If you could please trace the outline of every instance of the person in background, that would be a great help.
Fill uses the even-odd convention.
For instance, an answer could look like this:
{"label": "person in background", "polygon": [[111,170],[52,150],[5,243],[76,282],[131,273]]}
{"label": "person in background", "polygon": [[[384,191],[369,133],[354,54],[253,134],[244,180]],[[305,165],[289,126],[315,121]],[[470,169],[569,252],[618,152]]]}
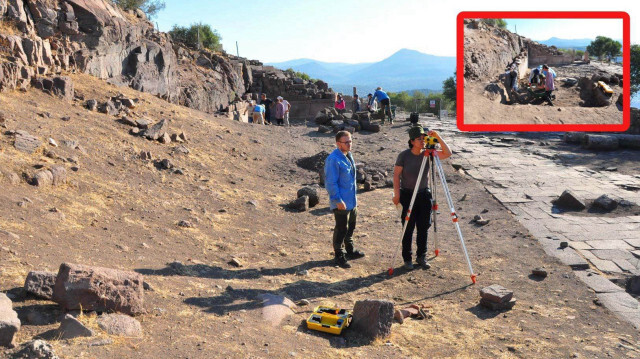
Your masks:
{"label": "person in background", "polygon": [[543,64],[543,74],[545,74],[545,96],[544,98],[547,102],[549,106],[553,106],[552,99],[552,93],[555,89],[554,79],[555,77],[555,72],[548,67],[549,66],[545,64],[544,66]]}
{"label": "person in background", "polygon": [[338,112],[338,113],[342,113],[346,112],[346,103],[341,94],[338,94],[335,102],[334,107]]}
{"label": "person in background", "polygon": [[284,124],[285,111],[286,111],[285,107],[283,103],[283,97],[279,96],[278,96],[276,100],[275,109],[275,113],[276,125],[281,126]]}
{"label": "person in background", "polygon": [[247,100],[246,102],[246,106],[244,110],[243,115],[247,115],[248,123],[253,123],[253,113],[255,106],[255,101],[251,100]]}
{"label": "person in background", "polygon": [[274,102],[271,99],[267,98],[267,95],[263,93],[261,96],[261,100],[260,104],[263,105],[265,110],[264,117],[266,124],[271,124],[271,107]]}
{"label": "person in background", "polygon": [[369,93],[367,96],[367,111],[369,111],[371,113],[376,111],[377,109],[376,102],[373,97],[373,94]]}
{"label": "person in background", "polygon": [[354,94],[353,99],[353,112],[359,112],[361,111],[359,98],[357,94]]}
{"label": "person in background", "polygon": [[265,106],[261,104],[258,104],[254,106],[252,117],[253,115],[253,122],[257,124],[260,124],[265,125]]}
{"label": "person in background", "polygon": [[357,202],[356,193],[357,189],[356,178],[356,166],[351,152],[352,144],[351,134],[347,131],[339,131],[335,137],[337,148],[325,159],[325,187],[329,195],[330,206],[335,218],[335,225],[333,235],[333,245],[336,264],[343,268],[352,268],[347,260],[360,258],[366,256],[363,252],[354,248],[353,233],[356,225],[357,213]]}
{"label": "person in background", "polygon": [[394,124],[393,123],[392,115],[390,105],[390,98],[385,91],[382,90],[382,87],[378,87],[374,93],[373,98],[375,100],[377,99],[381,105],[381,107],[383,114],[383,118],[381,123],[384,124],[385,120],[384,119],[384,115],[388,115],[388,120],[390,124]]}
{"label": "person in background", "polygon": [[285,115],[284,120],[285,126],[290,127],[289,117],[291,106],[291,104],[286,100],[284,98],[282,102],[285,107]]}

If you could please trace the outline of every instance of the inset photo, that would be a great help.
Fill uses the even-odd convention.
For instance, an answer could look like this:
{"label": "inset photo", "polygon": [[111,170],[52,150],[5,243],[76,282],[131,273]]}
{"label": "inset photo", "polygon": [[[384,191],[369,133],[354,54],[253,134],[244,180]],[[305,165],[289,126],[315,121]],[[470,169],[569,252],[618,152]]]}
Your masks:
{"label": "inset photo", "polygon": [[463,12],[458,15],[458,49],[457,66],[458,94],[458,128],[467,131],[623,131],[629,127],[630,74],[629,59],[629,16],[623,12],[590,13],[544,12],[485,12],[481,13]]}

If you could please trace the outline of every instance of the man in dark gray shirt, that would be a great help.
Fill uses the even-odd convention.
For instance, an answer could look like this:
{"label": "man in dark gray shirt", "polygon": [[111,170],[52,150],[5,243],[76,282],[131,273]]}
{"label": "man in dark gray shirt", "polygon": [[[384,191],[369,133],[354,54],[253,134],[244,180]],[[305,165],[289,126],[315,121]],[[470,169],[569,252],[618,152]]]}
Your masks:
{"label": "man in dark gray shirt", "polygon": [[445,159],[452,155],[447,144],[436,131],[429,131],[425,134],[423,127],[419,125],[409,128],[409,148],[398,155],[394,169],[394,189],[393,204],[401,203],[403,208],[401,218],[403,227],[414,189],[418,186],[418,191],[402,241],[402,253],[405,269],[413,269],[411,248],[414,228],[418,227],[416,240],[417,248],[417,263],[425,269],[431,268],[426,259],[427,245],[427,233],[431,223],[431,194],[428,188],[428,166],[426,166],[419,184],[417,180],[422,162],[425,157],[425,135],[436,138],[441,148],[436,151],[440,159]]}

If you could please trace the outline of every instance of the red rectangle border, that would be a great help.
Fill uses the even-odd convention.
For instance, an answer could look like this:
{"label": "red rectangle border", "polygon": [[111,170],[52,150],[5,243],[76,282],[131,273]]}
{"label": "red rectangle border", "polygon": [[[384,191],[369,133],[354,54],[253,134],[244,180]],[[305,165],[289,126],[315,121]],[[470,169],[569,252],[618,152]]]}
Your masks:
{"label": "red rectangle border", "polygon": [[[489,132],[494,131],[498,132],[513,131],[575,131],[614,132],[626,131],[630,125],[630,16],[625,12],[460,12],[457,17],[457,70],[456,74],[457,88],[457,126],[462,131],[482,131]],[[524,19],[528,18],[535,19],[539,18],[544,19],[554,18],[561,19],[621,19],[623,23],[623,118],[622,124],[464,124],[464,20],[472,18],[483,18]]]}

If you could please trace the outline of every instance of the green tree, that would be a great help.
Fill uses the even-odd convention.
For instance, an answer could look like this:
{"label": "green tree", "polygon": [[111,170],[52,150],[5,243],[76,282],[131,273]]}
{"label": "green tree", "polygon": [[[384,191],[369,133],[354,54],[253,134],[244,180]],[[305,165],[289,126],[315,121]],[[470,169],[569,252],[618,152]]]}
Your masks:
{"label": "green tree", "polygon": [[164,1],[160,0],[113,0],[115,4],[125,10],[130,10],[141,9],[150,19],[154,17],[158,12],[164,9],[166,5]]}
{"label": "green tree", "polygon": [[491,26],[496,26],[505,29],[507,25],[507,22],[503,19],[495,19],[490,18],[486,19],[481,19],[481,21]]}
{"label": "green tree", "polygon": [[455,108],[457,98],[456,79],[456,73],[454,73],[454,75],[448,78],[444,81],[443,82],[443,91],[442,93],[444,98],[448,101],[452,103]]}
{"label": "green tree", "polygon": [[169,31],[169,33],[174,41],[182,43],[191,48],[205,48],[216,51],[222,51],[221,37],[216,30],[211,28],[209,24],[196,23],[187,28],[176,25]]}
{"label": "green tree", "polygon": [[304,80],[314,82],[318,80],[313,79],[307,74],[303,72],[296,71],[292,68],[289,68],[284,71],[302,79]]}
{"label": "green tree", "polygon": [[610,38],[603,36],[597,36],[595,40],[590,43],[591,44],[587,46],[587,50],[590,55],[594,55],[600,59],[604,58],[606,56],[610,60],[620,54],[621,46],[620,42],[614,40]]}
{"label": "green tree", "polygon": [[630,76],[631,96],[635,95],[640,89],[640,45],[635,44],[630,47]]}

